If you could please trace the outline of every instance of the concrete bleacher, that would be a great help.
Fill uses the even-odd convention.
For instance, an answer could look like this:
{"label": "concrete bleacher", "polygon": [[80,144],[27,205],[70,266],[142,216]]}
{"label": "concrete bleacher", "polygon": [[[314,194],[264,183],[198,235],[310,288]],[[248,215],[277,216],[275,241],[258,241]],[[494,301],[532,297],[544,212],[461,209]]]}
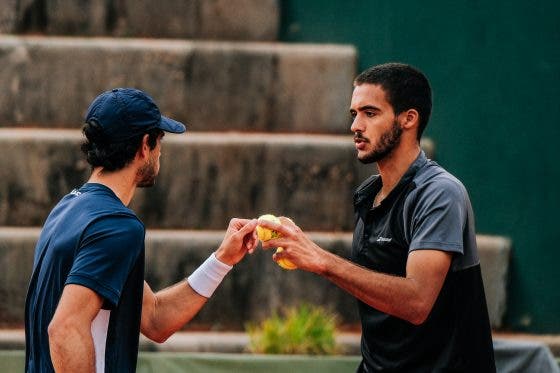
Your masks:
{"label": "concrete bleacher", "polygon": [[9,88],[9,94],[0,96],[0,126],[29,126],[55,128],[74,128],[78,127],[89,104],[99,93],[111,87],[132,86],[143,89],[154,98],[164,113],[186,122],[192,131],[234,131],[348,133],[343,124],[348,123],[348,99],[355,70],[356,51],[352,46],[330,45],[301,45],[272,43],[142,39],[22,36],[0,35],[0,85]]}
{"label": "concrete bleacher", "polygon": [[[272,253],[259,250],[237,265],[199,314],[189,323],[189,328],[195,330],[241,330],[248,321],[261,320],[284,307],[304,302],[323,305],[337,314],[341,323],[347,325],[359,324],[355,299],[329,282],[315,275],[301,271],[284,271],[271,260]],[[146,244],[146,279],[154,289],[160,289],[174,283],[193,271],[219,244],[223,236],[223,231],[195,230],[159,230],[148,230]],[[32,266],[34,245],[39,234],[40,228],[12,227],[0,229],[0,292],[9,302],[0,303],[0,315],[5,326],[22,324],[26,287]],[[479,244],[491,320],[494,327],[499,327],[505,308],[505,279],[500,277],[506,272],[509,249],[508,241],[496,237],[480,235],[476,238]],[[310,237],[322,247],[341,256],[347,256],[351,246],[351,233],[316,232],[309,232]]]}
{"label": "concrete bleacher", "polygon": [[135,37],[257,41],[274,41],[277,37],[280,18],[279,0],[164,0],[156,2],[149,0],[89,0],[85,2],[77,2],[73,0],[50,0],[39,2],[24,0],[0,0],[0,33],[12,34],[17,33],[37,33],[48,35]]}
{"label": "concrete bleacher", "polygon": [[[165,114],[188,123],[191,131],[185,135],[169,135],[164,138],[161,171],[155,188],[139,191],[131,205],[148,227],[146,277],[154,289],[160,289],[188,275],[217,247],[231,216],[255,217],[265,212],[290,216],[322,246],[345,257],[349,254],[353,220],[351,206],[352,190],[375,169],[357,163],[349,129],[348,109],[352,80],[356,73],[357,52],[352,46],[275,43],[280,16],[278,1],[248,0],[164,1],[167,5],[150,12],[151,1],[91,1],[86,9],[73,7],[72,1],[44,1],[44,8],[34,9],[31,2],[0,0],[3,11],[0,21],[0,85],[6,89],[0,96],[0,275],[0,305],[0,327],[19,329],[22,325],[25,294],[32,264],[33,250],[43,220],[59,198],[87,180],[89,170],[79,151],[81,120],[89,102],[102,91],[119,86],[133,86],[149,92]],[[215,295],[186,329],[197,330],[241,330],[246,322],[261,319],[284,306],[304,301],[324,305],[338,313],[343,324],[358,323],[355,300],[327,281],[300,271],[285,272],[270,260],[271,253],[259,251],[239,264],[228,276]],[[506,305],[506,286],[511,242],[503,237],[477,236],[492,325],[500,329]],[[434,145],[428,139],[421,144],[430,157],[434,155]],[[151,19],[156,14],[165,24]]]}

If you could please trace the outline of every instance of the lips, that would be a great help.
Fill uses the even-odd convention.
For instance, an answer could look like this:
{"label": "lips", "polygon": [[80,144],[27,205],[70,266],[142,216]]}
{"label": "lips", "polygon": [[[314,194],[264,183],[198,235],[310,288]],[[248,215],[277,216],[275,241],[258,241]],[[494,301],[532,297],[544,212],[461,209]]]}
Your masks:
{"label": "lips", "polygon": [[356,141],[355,144],[355,148],[360,151],[365,149],[367,143],[364,141]]}
{"label": "lips", "polygon": [[368,140],[360,135],[361,134],[356,134],[358,135],[354,136],[355,148],[358,150],[364,150],[368,142]]}

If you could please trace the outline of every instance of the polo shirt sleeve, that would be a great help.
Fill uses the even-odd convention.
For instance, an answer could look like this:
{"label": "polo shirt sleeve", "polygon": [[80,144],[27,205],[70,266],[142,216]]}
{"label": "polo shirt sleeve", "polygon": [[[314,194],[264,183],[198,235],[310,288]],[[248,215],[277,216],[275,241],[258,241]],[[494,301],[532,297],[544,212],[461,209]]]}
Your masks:
{"label": "polo shirt sleeve", "polygon": [[144,242],[145,232],[143,224],[135,218],[128,216],[112,216],[99,219],[92,223],[85,230],[72,267],[65,284],[78,284],[89,288],[99,294],[111,307],[115,307],[118,303],[125,283],[140,253],[144,248]]}
{"label": "polo shirt sleeve", "polygon": [[463,254],[463,233],[467,217],[466,192],[460,183],[451,179],[446,178],[438,180],[434,180],[420,190],[413,209],[410,230],[410,242],[409,251],[421,249],[432,249],[459,253]]}

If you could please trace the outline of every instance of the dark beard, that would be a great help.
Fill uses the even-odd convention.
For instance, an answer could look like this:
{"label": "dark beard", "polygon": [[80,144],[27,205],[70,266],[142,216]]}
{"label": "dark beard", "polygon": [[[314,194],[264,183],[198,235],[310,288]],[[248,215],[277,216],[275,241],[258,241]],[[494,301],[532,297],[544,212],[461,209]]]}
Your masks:
{"label": "dark beard", "polygon": [[141,168],[137,170],[137,175],[141,180],[137,183],[137,187],[143,188],[152,187],[155,183],[157,174],[155,168],[155,162],[151,159]]}
{"label": "dark beard", "polygon": [[[383,134],[371,152],[360,158],[358,158],[361,163],[366,164],[377,162],[381,160],[391,153],[394,149],[400,142],[401,137],[402,133],[402,129],[396,119],[393,124],[389,130]],[[362,134],[358,133],[356,137],[360,138]]]}

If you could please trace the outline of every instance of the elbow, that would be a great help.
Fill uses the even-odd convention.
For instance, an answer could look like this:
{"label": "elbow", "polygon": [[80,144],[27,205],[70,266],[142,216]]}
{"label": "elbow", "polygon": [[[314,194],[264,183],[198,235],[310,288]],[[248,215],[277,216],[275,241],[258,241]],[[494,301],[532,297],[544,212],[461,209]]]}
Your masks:
{"label": "elbow", "polygon": [[413,324],[413,325],[418,326],[422,325],[426,320],[427,319],[427,315],[414,315],[407,320],[408,321]]}
{"label": "elbow", "polygon": [[170,332],[154,327],[150,327],[152,328],[142,328],[142,334],[150,340],[156,343],[160,344],[165,342],[173,333],[174,332]]}
{"label": "elbow", "polygon": [[159,344],[166,342],[167,340],[171,335],[172,334],[157,333],[158,334],[154,333],[155,334],[150,334],[145,336],[150,339],[150,340]]}
{"label": "elbow", "polygon": [[418,301],[409,308],[410,311],[406,318],[406,320],[416,326],[422,325],[428,318],[431,312],[432,308],[432,304],[428,304],[422,301]]}
{"label": "elbow", "polygon": [[155,335],[151,338],[150,339],[155,342],[160,344],[165,342],[171,335],[172,334],[167,334],[162,333]]}
{"label": "elbow", "polygon": [[53,320],[49,324],[47,330],[49,342],[50,346],[60,345],[62,341],[64,341],[67,335],[67,328],[62,322],[57,322]]}

